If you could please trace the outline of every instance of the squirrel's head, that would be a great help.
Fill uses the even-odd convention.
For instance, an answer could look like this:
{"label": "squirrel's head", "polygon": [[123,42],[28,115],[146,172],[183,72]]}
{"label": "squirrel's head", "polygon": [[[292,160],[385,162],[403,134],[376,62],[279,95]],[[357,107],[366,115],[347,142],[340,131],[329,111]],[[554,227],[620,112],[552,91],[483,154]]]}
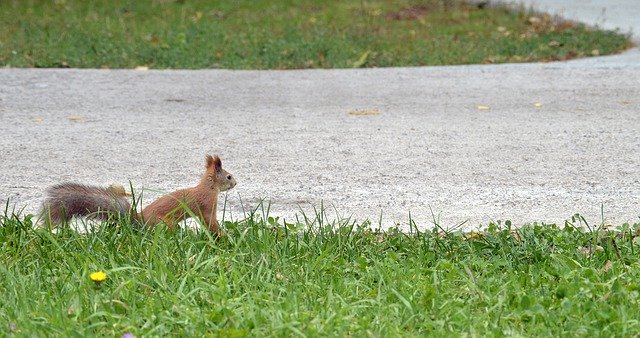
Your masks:
{"label": "squirrel's head", "polygon": [[225,191],[230,189],[234,187],[237,183],[233,175],[226,171],[222,167],[221,159],[216,154],[215,156],[207,155],[206,158],[206,168],[205,179],[209,188],[214,190],[217,189],[220,191]]}

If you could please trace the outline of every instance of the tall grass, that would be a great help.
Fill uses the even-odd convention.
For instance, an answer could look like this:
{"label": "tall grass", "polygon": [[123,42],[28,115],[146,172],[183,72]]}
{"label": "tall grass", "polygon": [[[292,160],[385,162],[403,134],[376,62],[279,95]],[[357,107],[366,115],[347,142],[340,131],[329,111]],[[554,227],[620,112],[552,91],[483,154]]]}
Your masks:
{"label": "tall grass", "polygon": [[[33,217],[6,213],[0,219],[0,288],[4,296],[0,302],[0,321],[9,336],[119,336],[128,331],[138,336],[341,336],[506,335],[547,336],[586,335],[632,335],[640,333],[638,306],[640,288],[635,225],[610,230],[602,226],[589,230],[579,217],[563,226],[536,224],[513,229],[510,223],[491,224],[485,232],[464,233],[439,229],[403,232],[393,229],[383,232],[353,221],[326,222],[322,214],[307,217],[311,223],[284,223],[255,209],[243,220],[225,222],[226,237],[215,239],[208,232],[185,229],[170,231],[164,228],[142,229],[123,220],[81,233],[65,227],[55,232],[33,226]],[[94,271],[105,271],[107,280],[97,285],[88,277]]]}

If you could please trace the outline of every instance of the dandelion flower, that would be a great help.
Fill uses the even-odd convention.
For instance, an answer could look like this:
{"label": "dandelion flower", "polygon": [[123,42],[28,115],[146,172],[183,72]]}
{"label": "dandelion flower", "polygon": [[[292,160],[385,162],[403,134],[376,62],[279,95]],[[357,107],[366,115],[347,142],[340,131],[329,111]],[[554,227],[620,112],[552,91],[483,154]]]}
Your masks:
{"label": "dandelion flower", "polygon": [[101,283],[107,279],[107,274],[102,271],[97,271],[99,272],[94,272],[89,275],[91,276],[89,276],[92,281],[98,284]]}

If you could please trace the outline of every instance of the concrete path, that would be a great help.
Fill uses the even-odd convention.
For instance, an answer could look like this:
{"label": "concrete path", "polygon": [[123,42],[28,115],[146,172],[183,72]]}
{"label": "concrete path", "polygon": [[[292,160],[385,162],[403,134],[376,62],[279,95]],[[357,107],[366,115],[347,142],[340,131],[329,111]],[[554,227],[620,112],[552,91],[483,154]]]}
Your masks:
{"label": "concrete path", "polygon": [[640,5],[637,0],[529,0],[525,1],[502,1],[502,2],[525,6],[525,8],[531,8],[552,14],[556,14],[568,19],[611,30],[617,29],[624,33],[630,33],[635,34],[636,42],[640,36]]}
{"label": "concrete path", "polygon": [[[517,225],[537,221],[560,223],[579,212],[591,223],[610,223],[640,223],[640,52],[632,50],[622,55],[559,63],[344,70],[248,71],[205,70],[201,71],[68,70],[0,69],[0,199],[35,213],[47,186],[63,181],[103,184],[131,181],[136,188],[170,190],[195,184],[202,171],[205,153],[221,154],[224,166],[235,174],[240,184],[227,195],[227,217],[239,218],[263,199],[270,202],[271,214],[292,222],[302,209],[310,216],[322,203],[330,216],[370,219],[374,225],[407,224],[410,215],[420,228],[432,227],[434,218],[443,228],[462,224],[469,229],[496,220],[510,220]],[[637,18],[640,2],[626,1],[627,9],[616,15],[615,25],[640,32]],[[583,7],[581,1],[539,1],[541,8],[571,16]],[[606,1],[606,11],[595,19],[610,24],[614,6],[625,1]],[[146,193],[146,201],[158,194]]]}

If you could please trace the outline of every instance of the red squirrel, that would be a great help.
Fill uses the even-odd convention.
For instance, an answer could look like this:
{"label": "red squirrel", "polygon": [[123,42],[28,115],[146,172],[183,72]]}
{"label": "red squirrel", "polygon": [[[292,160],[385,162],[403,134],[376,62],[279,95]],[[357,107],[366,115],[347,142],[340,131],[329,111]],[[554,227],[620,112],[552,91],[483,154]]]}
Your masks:
{"label": "red squirrel", "polygon": [[[217,156],[207,155],[205,165],[206,170],[199,183],[194,187],[178,190],[163,196],[154,201],[143,209],[141,213],[133,213],[134,217],[147,226],[154,226],[160,223],[164,223],[170,228],[175,228],[180,221],[190,217],[192,213],[214,233],[220,234],[217,215],[218,196],[220,192],[233,188],[237,183],[233,175],[223,169],[221,159]],[[127,194],[122,186],[114,185],[107,188],[90,186],[74,183],[63,183],[51,187],[47,191],[47,197],[44,202],[43,217],[48,216],[52,223],[60,223],[68,220],[75,216],[86,216],[105,219],[113,215],[124,215],[131,212],[131,203],[126,199]]]}

